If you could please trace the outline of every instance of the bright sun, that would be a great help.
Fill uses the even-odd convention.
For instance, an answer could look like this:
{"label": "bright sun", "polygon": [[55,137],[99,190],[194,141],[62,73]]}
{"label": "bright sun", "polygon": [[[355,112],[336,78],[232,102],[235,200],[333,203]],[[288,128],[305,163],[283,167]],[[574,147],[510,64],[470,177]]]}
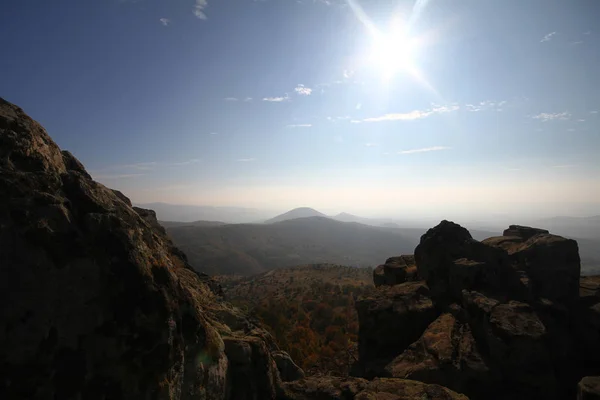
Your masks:
{"label": "bright sun", "polygon": [[371,29],[371,35],[372,41],[368,57],[368,62],[380,72],[385,79],[390,79],[396,74],[403,71],[411,73],[415,70],[414,58],[416,47],[416,41],[410,37],[405,27],[399,19],[395,19],[392,23],[389,31],[385,33],[375,29]]}

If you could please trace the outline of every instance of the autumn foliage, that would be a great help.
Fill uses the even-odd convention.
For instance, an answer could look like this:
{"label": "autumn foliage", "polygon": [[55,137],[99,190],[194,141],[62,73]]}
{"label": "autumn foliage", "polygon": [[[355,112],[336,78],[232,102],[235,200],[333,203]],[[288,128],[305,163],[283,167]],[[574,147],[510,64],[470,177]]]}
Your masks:
{"label": "autumn foliage", "polygon": [[330,265],[314,265],[277,270],[241,281],[224,283],[227,299],[236,305],[247,309],[251,315],[262,321],[275,337],[280,347],[288,352],[292,357],[307,373],[327,373],[343,376],[348,375],[349,367],[355,360],[358,329],[358,322],[353,300],[372,287],[370,282],[372,270]]}

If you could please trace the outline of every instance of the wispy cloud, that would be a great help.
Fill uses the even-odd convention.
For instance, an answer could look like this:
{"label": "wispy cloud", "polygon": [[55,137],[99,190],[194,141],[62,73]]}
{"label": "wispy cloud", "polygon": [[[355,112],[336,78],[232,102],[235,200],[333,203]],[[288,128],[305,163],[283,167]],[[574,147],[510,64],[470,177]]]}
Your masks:
{"label": "wispy cloud", "polygon": [[159,19],[160,23],[164,26],[166,26],[170,25],[171,21],[170,19],[166,18],[161,18]]}
{"label": "wispy cloud", "polygon": [[349,116],[342,116],[334,117],[328,116],[326,119],[329,121],[336,122],[342,120],[348,120],[352,118]]}
{"label": "wispy cloud", "polygon": [[256,158],[240,158],[242,159],[238,159],[235,161],[240,162],[251,162],[256,161]]}
{"label": "wispy cloud", "polygon": [[213,135],[218,135],[218,132],[211,132],[208,134]]}
{"label": "wispy cloud", "polygon": [[431,116],[435,114],[439,114],[451,112],[459,110],[459,106],[455,104],[448,106],[434,106],[433,108],[425,110],[414,110],[410,112],[404,113],[396,113],[386,114],[382,116],[363,119],[361,120],[351,120],[352,123],[372,122],[393,121],[408,121],[422,119]]}
{"label": "wispy cloud", "polygon": [[312,127],[312,124],[291,124],[286,126],[288,128],[303,128]]}
{"label": "wispy cloud", "polygon": [[367,147],[374,147],[379,145],[376,143],[372,143],[371,142],[363,144]]}
{"label": "wispy cloud", "polygon": [[599,112],[596,110],[592,110],[594,111],[590,111],[590,114],[596,114]]}
{"label": "wispy cloud", "polygon": [[202,161],[199,159],[191,159],[186,161],[180,162],[176,162],[168,164],[168,165],[173,166],[182,166],[196,164]]}
{"label": "wispy cloud", "polygon": [[563,112],[559,113],[542,113],[532,116],[533,119],[542,120],[540,121],[545,122],[555,120],[567,120],[571,118],[571,114],[567,112]]}
{"label": "wispy cloud", "polygon": [[398,154],[409,154],[426,152],[437,151],[446,150],[451,149],[451,147],[441,146],[434,146],[432,147],[415,149],[405,150],[398,152]]}
{"label": "wispy cloud", "polygon": [[582,44],[585,42],[581,41],[574,41],[569,44],[573,45],[577,45]]}
{"label": "wispy cloud", "polygon": [[235,97],[227,97],[223,99],[226,101],[238,101],[239,99]]}
{"label": "wispy cloud", "polygon": [[494,109],[501,112],[503,106],[507,104],[507,101],[500,101],[496,102],[487,100],[489,101],[482,101],[478,103],[472,104],[466,104],[465,109],[470,112],[475,112],[487,110]]}
{"label": "wispy cloud", "polygon": [[577,165],[575,164],[564,164],[560,165],[554,165],[550,167],[552,168],[556,168],[560,169],[569,168],[577,167]]}
{"label": "wispy cloud", "polygon": [[207,19],[205,12],[204,14],[204,10],[208,5],[208,4],[207,0],[195,0],[195,4],[193,8],[193,13],[196,17],[200,19],[205,20]]}
{"label": "wispy cloud", "polygon": [[246,102],[249,102],[253,100],[253,98],[251,97],[247,97],[243,100]]}
{"label": "wispy cloud", "polygon": [[304,86],[303,84],[299,84],[294,90],[297,94],[305,96],[307,96],[311,95],[312,91],[312,89]]}
{"label": "wispy cloud", "polygon": [[287,101],[289,100],[289,96],[287,94],[283,97],[266,97],[262,99],[263,101],[272,102],[282,102]]}
{"label": "wispy cloud", "polygon": [[554,31],[547,34],[539,41],[542,42],[546,42],[551,40],[551,39],[558,33]]}

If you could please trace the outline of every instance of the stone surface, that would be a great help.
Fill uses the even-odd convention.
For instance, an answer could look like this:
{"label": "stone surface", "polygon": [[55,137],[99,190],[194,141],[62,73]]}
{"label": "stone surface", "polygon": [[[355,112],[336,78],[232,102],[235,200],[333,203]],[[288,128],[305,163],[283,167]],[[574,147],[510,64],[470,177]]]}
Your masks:
{"label": "stone surface", "polygon": [[304,378],[305,374],[303,370],[295,363],[287,352],[281,351],[275,351],[277,352],[272,352],[272,356],[275,361],[278,370],[282,381],[287,382],[296,380]]}
{"label": "stone surface", "polygon": [[358,378],[351,378],[345,379],[333,377],[313,377],[302,380],[283,384],[284,390],[278,399],[285,400],[392,400],[469,400],[466,396],[459,394],[441,386],[409,380],[390,378],[379,378],[369,381]]}
{"label": "stone surface", "polygon": [[536,235],[541,234],[549,234],[549,231],[542,229],[529,227],[525,226],[515,225],[510,225],[508,229],[504,230],[503,235],[505,237],[518,237],[526,240]]}
{"label": "stone surface", "polygon": [[429,325],[421,337],[400,355],[387,365],[386,369],[393,377],[409,379],[430,383],[437,383],[462,393],[469,393],[480,396],[487,392],[492,383],[497,384],[499,376],[491,371],[478,349],[474,338],[468,324],[460,322],[451,313],[445,313]]}
{"label": "stone surface", "polygon": [[358,299],[356,306],[359,322],[359,363],[356,367],[355,373],[368,378],[386,373],[383,369],[388,362],[403,351],[413,342],[418,339],[427,326],[438,316],[430,297],[428,287],[422,282],[409,282],[391,287],[385,286],[378,287],[369,295]]}
{"label": "stone surface", "polygon": [[226,397],[229,399],[250,400],[271,399],[275,398],[278,389],[281,385],[275,362],[270,356],[269,349],[264,341],[256,337],[249,336],[247,337],[224,337],[225,353],[229,361],[228,375],[228,379],[232,384],[228,385]]}
{"label": "stone surface", "polygon": [[572,304],[577,301],[579,292],[580,260],[577,242],[573,240],[545,233],[539,233],[526,239],[513,237],[507,238],[492,238],[484,240],[483,243],[506,251],[511,261],[513,268],[520,271],[524,271],[529,278],[532,292],[535,297],[540,297],[566,304]]}
{"label": "stone surface", "polygon": [[578,387],[577,400],[600,400],[600,376],[595,376],[593,377],[585,377],[579,382]]}
{"label": "stone surface", "polygon": [[419,278],[416,267],[414,256],[410,255],[403,255],[401,256],[388,258],[384,264],[375,268],[373,274],[373,280],[376,287],[383,285],[391,286],[403,283],[409,281],[417,281]]}

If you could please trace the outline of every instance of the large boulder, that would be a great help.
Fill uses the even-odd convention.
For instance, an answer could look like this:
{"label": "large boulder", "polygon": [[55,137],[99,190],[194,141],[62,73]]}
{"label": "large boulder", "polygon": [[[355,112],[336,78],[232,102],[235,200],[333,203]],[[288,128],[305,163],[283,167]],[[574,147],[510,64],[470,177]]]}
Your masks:
{"label": "large boulder", "polygon": [[439,303],[451,303],[459,301],[463,289],[474,290],[488,290],[505,291],[509,289],[522,296],[525,292],[519,277],[510,265],[507,253],[502,249],[480,242],[472,238],[468,230],[457,224],[447,221],[443,221],[435,227],[430,229],[421,237],[419,245],[415,248],[415,256],[418,272],[426,281],[431,290],[433,298]]}
{"label": "large boulder", "polygon": [[259,338],[251,336],[245,337],[224,337],[225,353],[229,361],[228,378],[232,384],[227,387],[227,399],[251,400],[274,399],[281,384],[277,368],[273,359],[265,342]]}
{"label": "large boulder", "polygon": [[391,286],[403,283],[409,281],[414,281],[419,280],[414,256],[410,255],[403,255],[401,256],[388,258],[384,264],[379,266],[374,269],[373,276],[374,285],[377,287],[383,285]]}
{"label": "large boulder", "polygon": [[[526,231],[520,236],[505,236],[486,239],[483,243],[506,251],[514,269],[525,272],[530,280],[531,287],[534,297],[546,298],[563,304],[572,305],[577,302],[579,290],[580,266],[580,260],[577,242],[573,240],[550,234],[545,231],[532,228],[526,228],[532,231]],[[521,231],[526,229],[520,226]],[[511,233],[512,229],[505,231]]]}
{"label": "large boulder", "polygon": [[356,305],[359,322],[359,337],[358,341],[359,361],[355,367],[353,373],[363,377],[371,378],[385,374],[384,368],[390,360],[401,353],[413,342],[419,338],[427,326],[436,318],[438,314],[430,297],[428,287],[422,282],[410,282],[394,286],[382,286],[373,290],[370,294],[358,299]]}
{"label": "large boulder", "polygon": [[[225,307],[209,285],[208,279],[194,272],[183,255],[164,234],[151,211],[132,207],[126,196],[95,182],[71,153],[60,150],[41,126],[20,109],[0,98],[0,263],[0,312],[0,399],[234,399],[234,387],[248,388],[247,398],[273,399],[278,383],[278,374],[266,342],[260,337],[259,328],[241,324],[233,329],[219,321],[219,314]],[[250,345],[256,386],[248,386],[237,353],[221,339],[226,332],[227,342],[244,342]]]}

